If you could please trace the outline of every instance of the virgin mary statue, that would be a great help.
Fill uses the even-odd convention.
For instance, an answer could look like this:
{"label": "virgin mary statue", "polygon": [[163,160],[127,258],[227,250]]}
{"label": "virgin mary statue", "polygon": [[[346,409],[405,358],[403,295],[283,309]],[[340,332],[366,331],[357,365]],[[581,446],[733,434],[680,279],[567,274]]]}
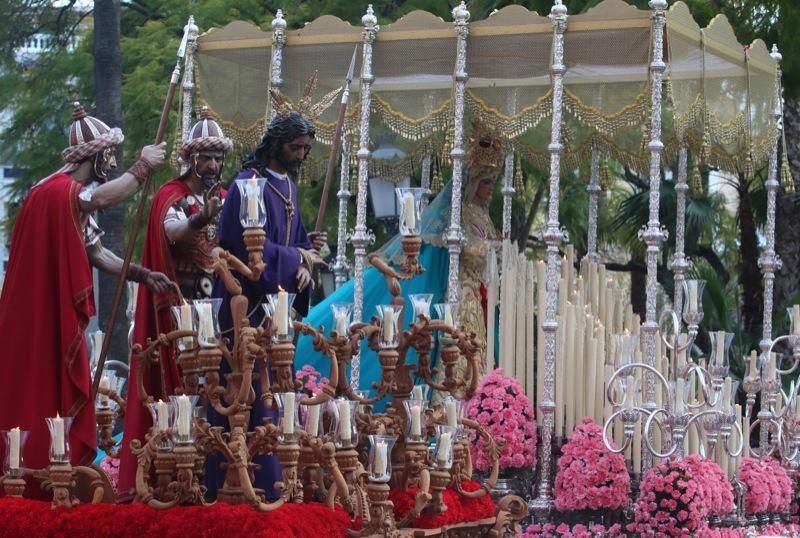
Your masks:
{"label": "virgin mary statue", "polygon": [[[488,208],[499,173],[503,152],[499,139],[475,125],[467,161],[468,167],[463,197],[462,226],[465,238],[459,260],[459,289],[458,323],[474,333],[486,344],[486,317],[487,260],[494,255],[498,239]],[[402,283],[402,292],[407,305],[411,304],[409,294],[433,293],[433,304],[446,302],[448,282],[449,256],[443,236],[450,222],[452,189],[452,181],[448,183],[423,212],[420,235],[424,241],[418,261],[426,269],[423,274]],[[328,330],[334,326],[331,304],[354,301],[354,282],[352,278],[324,300],[311,309],[305,321],[315,327],[323,326]],[[371,266],[364,272],[364,321],[368,321],[375,312],[378,305],[389,304],[392,298],[382,274]],[[380,379],[381,372],[377,356],[362,341],[359,389],[367,389]],[[307,363],[324,374],[328,372],[329,362],[325,356],[314,351],[310,338],[300,338],[295,359],[298,370]],[[379,250],[383,257],[394,264],[400,264],[403,256],[398,235]],[[404,327],[412,321],[413,309],[405,308]],[[485,353],[482,353],[481,375],[495,366],[485,364]],[[463,357],[458,368],[466,368]],[[435,364],[437,356],[434,352],[431,357]]]}

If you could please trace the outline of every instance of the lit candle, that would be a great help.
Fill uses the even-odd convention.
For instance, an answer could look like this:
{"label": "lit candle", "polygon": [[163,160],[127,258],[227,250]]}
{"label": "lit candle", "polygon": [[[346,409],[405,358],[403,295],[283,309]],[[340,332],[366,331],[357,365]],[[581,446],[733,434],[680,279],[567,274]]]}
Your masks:
{"label": "lit candle", "polygon": [[421,407],[417,405],[410,406],[411,431],[411,435],[417,437],[421,437]]}
{"label": "lit candle", "polygon": [[107,395],[103,392],[107,392],[109,389],[109,380],[107,375],[103,375],[100,381],[98,393],[99,397],[99,401],[101,406],[107,406],[109,399]]}
{"label": "lit candle", "polygon": [[57,412],[57,417],[53,419],[54,441],[54,455],[60,458],[64,456],[65,452],[65,446],[64,423],[63,419]]}
{"label": "lit candle", "polygon": [[177,428],[179,437],[185,438],[190,435],[191,419],[192,412],[191,409],[191,399],[185,394],[179,396],[177,399],[178,405]]}
{"label": "lit candle", "polygon": [[407,191],[403,196],[404,211],[405,225],[411,233],[416,226],[416,222],[415,201],[413,193]]}
{"label": "lit candle", "polygon": [[447,456],[451,446],[451,432],[445,432],[440,435],[438,447],[437,458],[439,464],[443,465],[447,463],[449,459]]}
{"label": "lit candle", "polygon": [[378,441],[376,445],[376,450],[374,462],[374,474],[379,477],[386,476],[388,458],[387,449],[388,447],[386,442],[382,441]]}
{"label": "lit candle", "polygon": [[348,332],[347,327],[347,314],[343,312],[338,312],[336,315],[336,330],[339,336],[346,336]]}
{"label": "lit candle", "polygon": [[796,336],[800,336],[800,304],[793,306],[792,311],[792,334]]}
{"label": "lit candle", "polygon": [[168,406],[166,402],[159,400],[156,405],[157,417],[156,428],[158,432],[163,432],[168,430],[169,426],[169,419]]}
{"label": "lit candle", "polygon": [[247,218],[250,223],[257,223],[259,219],[258,203],[259,197],[258,181],[255,177],[248,180],[246,191],[247,193]]}
{"label": "lit candle", "polygon": [[383,339],[384,343],[393,343],[395,335],[394,318],[394,311],[393,307],[389,306],[383,306]]}
{"label": "lit candle", "polygon": [[457,427],[458,423],[457,410],[457,405],[455,400],[450,399],[445,402],[446,415],[447,421],[447,425],[451,427]]}
{"label": "lit candle", "polygon": [[288,293],[281,288],[280,287],[277,296],[277,303],[275,317],[275,321],[279,337],[288,335]]}
{"label": "lit candle", "polygon": [[284,393],[284,418],[282,430],[284,434],[294,434],[295,404],[295,393],[291,392],[287,393]]}
{"label": "lit candle", "polygon": [[626,394],[625,405],[626,409],[633,410],[634,404],[635,380],[633,375],[627,376],[626,389]]}
{"label": "lit candle", "polygon": [[344,442],[349,442],[351,439],[351,422],[349,401],[345,400],[338,400],[337,404],[339,412],[339,431],[340,439]]}
{"label": "lit candle", "polygon": [[308,406],[308,422],[307,420],[308,428],[308,434],[313,437],[318,436],[319,432],[320,404]]}
{"label": "lit candle", "polygon": [[449,304],[445,304],[444,309],[444,321],[445,325],[452,326],[454,325],[453,320],[451,309],[451,305]]}
{"label": "lit candle", "polygon": [[412,387],[411,398],[412,400],[421,401],[423,398],[423,393],[422,386],[420,385],[414,385],[413,389]]}
{"label": "lit candle", "polygon": [[9,454],[9,465],[10,469],[15,470],[19,469],[20,461],[20,427],[15,427],[9,431],[9,439],[10,443]]}

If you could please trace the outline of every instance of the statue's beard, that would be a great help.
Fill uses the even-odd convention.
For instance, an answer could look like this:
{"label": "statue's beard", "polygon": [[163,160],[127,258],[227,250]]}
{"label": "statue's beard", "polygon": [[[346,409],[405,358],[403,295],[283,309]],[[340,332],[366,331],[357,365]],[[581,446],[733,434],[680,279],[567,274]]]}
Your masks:
{"label": "statue's beard", "polygon": [[294,179],[299,173],[300,168],[303,162],[302,160],[294,160],[284,159],[282,156],[278,158],[278,162],[288,175]]}

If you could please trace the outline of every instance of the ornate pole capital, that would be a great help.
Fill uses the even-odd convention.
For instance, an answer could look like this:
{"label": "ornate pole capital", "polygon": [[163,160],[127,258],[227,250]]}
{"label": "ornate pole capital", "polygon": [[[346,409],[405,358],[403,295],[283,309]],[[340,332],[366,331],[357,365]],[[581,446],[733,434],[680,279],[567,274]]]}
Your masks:
{"label": "ornate pole capital", "polygon": [[369,4],[366,12],[362,17],[362,24],[364,28],[362,35],[364,42],[370,44],[374,43],[378,32],[380,28],[377,23],[377,18],[374,14],[372,4]]}

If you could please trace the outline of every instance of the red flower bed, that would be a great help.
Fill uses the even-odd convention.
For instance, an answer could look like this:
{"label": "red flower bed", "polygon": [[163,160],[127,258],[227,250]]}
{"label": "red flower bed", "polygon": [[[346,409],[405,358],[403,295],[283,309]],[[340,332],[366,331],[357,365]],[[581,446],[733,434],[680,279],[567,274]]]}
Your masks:
{"label": "red flower bed", "polygon": [[[447,525],[476,521],[495,516],[496,506],[488,494],[476,499],[465,498],[460,496],[455,490],[449,488],[444,491],[444,502],[447,506],[447,510],[443,513],[433,517],[423,515],[413,520],[412,526],[416,528],[437,528]],[[419,488],[410,488],[406,491],[395,488],[391,490],[389,499],[394,503],[394,514],[398,521],[407,515],[414,506],[414,495],[419,492]],[[463,482],[463,490],[468,491],[478,491],[481,487],[479,483],[472,481]]]}
{"label": "red flower bed", "polygon": [[342,538],[350,525],[349,518],[340,506],[333,512],[322,504],[289,504],[269,513],[260,513],[246,505],[232,505],[221,503],[205,507],[196,506],[178,507],[163,511],[154,510],[142,504],[118,505],[105,504],[93,505],[81,505],[72,510],[52,510],[48,502],[14,498],[0,498],[0,538],[49,536],[66,537],[90,536],[94,538],[112,537],[117,538],[152,536],[163,538],[191,536],[206,537],[227,535],[234,529],[243,536],[265,538],[305,537],[324,538]]}

